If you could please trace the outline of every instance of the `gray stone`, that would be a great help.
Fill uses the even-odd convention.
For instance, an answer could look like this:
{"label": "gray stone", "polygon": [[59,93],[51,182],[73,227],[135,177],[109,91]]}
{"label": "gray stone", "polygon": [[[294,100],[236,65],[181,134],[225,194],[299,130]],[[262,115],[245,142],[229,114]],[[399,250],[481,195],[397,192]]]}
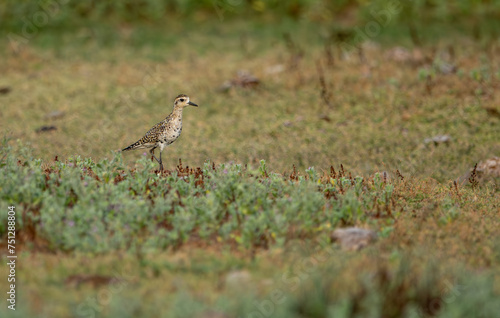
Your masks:
{"label": "gray stone", "polygon": [[[476,168],[475,177],[476,181],[480,184],[484,184],[491,181],[498,185],[500,180],[500,157],[494,157],[487,159],[478,163]],[[471,179],[474,168],[470,168],[469,171],[456,180],[460,184],[468,183],[470,178]]]}
{"label": "gray stone", "polygon": [[332,233],[331,237],[332,241],[337,241],[341,246],[343,250],[351,250],[357,251],[376,241],[377,237],[376,233],[372,230],[353,227],[345,228],[337,229]]}
{"label": "gray stone", "polygon": [[242,284],[246,284],[250,282],[251,276],[251,275],[248,271],[244,270],[235,270],[237,271],[232,271],[227,274],[225,278],[225,285],[229,287],[241,287]]}

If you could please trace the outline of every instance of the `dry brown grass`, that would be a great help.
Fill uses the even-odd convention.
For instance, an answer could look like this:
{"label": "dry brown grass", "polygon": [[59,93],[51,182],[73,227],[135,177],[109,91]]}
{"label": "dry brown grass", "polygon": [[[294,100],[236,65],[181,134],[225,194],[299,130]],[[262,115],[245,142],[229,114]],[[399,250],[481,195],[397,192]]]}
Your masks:
{"label": "dry brown grass", "polygon": [[[137,139],[148,129],[171,111],[172,98],[181,92],[188,94],[202,107],[186,111],[182,138],[166,151],[167,166],[172,166],[181,158],[190,165],[200,165],[207,160],[218,162],[231,161],[254,164],[264,158],[273,169],[280,171],[288,169],[294,164],[301,168],[312,166],[325,168],[332,164],[344,163],[360,174],[396,167],[406,174],[433,176],[443,181],[457,178],[479,161],[498,154],[499,117],[492,115],[500,103],[497,48],[493,46],[484,51],[465,40],[450,56],[448,45],[410,50],[408,59],[399,61],[390,55],[393,50],[373,44],[365,45],[362,61],[354,53],[347,58],[339,56],[341,52],[334,50],[335,64],[329,67],[328,56],[322,47],[309,47],[301,55],[283,44],[249,57],[236,48],[222,59],[215,50],[197,54],[181,45],[177,52],[165,52],[159,61],[151,61],[148,56],[158,54],[155,48],[146,47],[132,51],[126,46],[89,53],[89,59],[68,49],[60,54],[28,47],[20,55],[10,54],[1,66],[6,72],[1,84],[12,88],[12,92],[2,98],[7,107],[2,110],[1,125],[9,136],[33,144],[36,156],[51,160],[56,155],[63,159],[72,156],[101,158]],[[233,88],[227,93],[217,93],[217,87],[234,76],[239,69],[249,70],[263,82],[257,89]],[[449,145],[425,145],[423,139],[439,134],[451,135],[452,141]],[[456,66],[457,73],[442,74],[430,64],[434,61],[445,61]],[[44,125],[55,125],[58,131],[35,133],[36,129]],[[55,110],[64,111],[64,118],[47,119],[45,115]],[[132,152],[125,157],[132,163],[141,154]],[[267,73],[277,65],[283,65],[284,72]],[[488,73],[490,78],[475,79],[473,74]]]}
{"label": "dry brown grass", "polygon": [[[500,51],[497,43],[485,47],[466,39],[458,39],[451,45],[445,42],[409,50],[407,58],[396,60],[393,48],[370,43],[363,46],[362,59],[356,53],[346,58],[334,47],[328,50],[322,45],[311,45],[302,37],[262,44],[257,36],[248,36],[244,46],[215,37],[206,39],[193,34],[188,41],[167,49],[155,45],[133,48],[125,41],[113,47],[99,48],[96,44],[48,50],[29,45],[18,55],[11,52],[0,63],[3,74],[0,85],[11,87],[12,92],[1,96],[0,123],[3,132],[15,140],[31,143],[35,157],[41,157],[47,163],[57,155],[62,161],[72,156],[103,158],[139,138],[144,132],[170,112],[172,99],[179,93],[187,93],[200,107],[185,110],[182,137],[165,152],[165,166],[174,169],[180,157],[190,167],[202,166],[206,160],[218,163],[231,161],[256,166],[261,159],[266,159],[269,171],[288,171],[313,166],[327,174],[331,165],[337,167],[342,163],[351,174],[371,175],[376,171],[387,171],[391,182],[396,183],[397,209],[391,210],[391,217],[355,225],[387,227],[389,231],[375,244],[359,253],[345,253],[334,247],[331,262],[322,263],[315,275],[330,274],[325,286],[343,291],[358,310],[371,287],[388,303],[405,304],[408,290],[434,269],[426,269],[429,263],[436,261],[439,274],[428,289],[422,288],[422,308],[430,308],[426,302],[434,300],[435,292],[464,273],[469,276],[492,275],[497,294],[499,290],[498,274],[500,258],[498,182],[475,185],[451,182],[464,175],[477,162],[500,154],[498,106],[500,102]],[[214,305],[219,298],[231,299],[235,292],[223,284],[225,275],[235,269],[246,268],[253,277],[246,291],[264,298],[274,289],[285,271],[307,257],[325,252],[317,241],[291,242],[288,249],[241,250],[227,243],[190,241],[176,251],[156,251],[149,254],[120,253],[94,256],[45,253],[45,242],[35,239],[23,246],[27,252],[18,274],[34,313],[44,308],[55,315],[67,316],[80,304],[100,291],[100,287],[82,283],[80,289],[68,290],[62,287],[71,275],[87,273],[109,277],[112,269],[132,273],[127,289],[114,298],[153,315],[167,307],[175,307],[185,293],[196,302]],[[240,69],[248,70],[262,81],[256,89],[232,88],[225,94],[216,89],[226,81],[233,78]],[[442,144],[424,143],[424,139],[440,134],[450,135],[452,141]],[[75,305],[73,309],[47,307],[48,299],[59,299]],[[406,259],[413,260],[407,278],[398,278],[399,265]],[[298,295],[297,311],[307,317],[307,295]],[[439,70],[442,61],[455,65],[458,72],[443,75]],[[126,153],[125,161],[131,166],[142,153]],[[54,125],[58,130],[45,133],[35,133],[42,125]],[[65,112],[62,118],[46,119],[45,115],[55,110]],[[303,281],[306,294],[312,284],[311,275]],[[282,72],[269,72],[278,65],[284,66]],[[142,295],[141,303],[132,302],[137,295]],[[0,267],[0,276],[5,277],[6,267]],[[364,280],[373,282],[374,287],[364,286]],[[105,314],[115,309],[108,306],[103,309]]]}

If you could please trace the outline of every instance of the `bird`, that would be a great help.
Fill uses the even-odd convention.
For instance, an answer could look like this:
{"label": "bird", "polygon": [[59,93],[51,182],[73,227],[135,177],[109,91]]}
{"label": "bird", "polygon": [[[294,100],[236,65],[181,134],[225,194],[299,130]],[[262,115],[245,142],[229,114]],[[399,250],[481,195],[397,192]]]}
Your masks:
{"label": "bird", "polygon": [[[160,164],[160,171],[163,171],[162,159],[161,155],[165,147],[171,144],[179,138],[182,130],[182,119],[183,109],[188,106],[193,106],[198,107],[198,105],[190,101],[190,98],[184,94],[180,94],[175,99],[172,113],[168,115],[165,119],[155,125],[140,139],[134,143],[122,149],[122,152],[137,149],[147,149],[151,148],[149,152],[152,156]],[[158,147],[160,151],[159,159],[155,156],[154,152]]]}

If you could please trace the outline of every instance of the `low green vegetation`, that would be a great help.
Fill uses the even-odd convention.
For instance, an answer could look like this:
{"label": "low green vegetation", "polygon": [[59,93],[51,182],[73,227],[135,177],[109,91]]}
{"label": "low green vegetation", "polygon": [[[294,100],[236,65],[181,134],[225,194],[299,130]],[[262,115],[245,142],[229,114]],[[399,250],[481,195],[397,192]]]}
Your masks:
{"label": "low green vegetation", "polygon": [[[342,167],[337,171],[332,167],[329,173],[320,173],[311,167],[303,173],[293,172],[285,175],[268,172],[264,160],[258,169],[253,170],[238,164],[205,164],[203,168],[191,168],[178,165],[177,169],[165,175],[154,172],[155,162],[145,155],[131,171],[126,168],[119,153],[111,160],[94,161],[77,157],[64,162],[56,160],[48,165],[32,158],[19,159],[9,147],[4,146],[1,176],[4,181],[1,190],[2,208],[7,209],[7,205],[18,205],[24,216],[18,230],[30,232],[31,239],[41,240],[48,251],[78,251],[100,253],[116,250],[143,249],[176,249],[193,241],[203,244],[228,244],[244,250],[284,246],[288,242],[296,239],[317,238],[327,243],[332,228],[367,223],[370,219],[382,227],[390,227],[402,210],[394,193],[397,182],[390,182],[378,173],[369,178],[354,177]],[[0,229],[0,235],[6,235],[6,214]]]}
{"label": "low green vegetation", "polygon": [[[494,183],[449,187],[423,180],[406,178],[397,171],[363,177],[354,175],[342,166],[321,173],[311,167],[301,173],[295,169],[283,174],[271,173],[263,160],[255,169],[236,164],[213,164],[208,162],[202,167],[185,167],[180,162],[175,170],[159,174],[156,163],[144,155],[132,169],[125,166],[120,154],[97,162],[79,157],[45,163],[31,156],[31,149],[22,146],[10,147],[5,142],[1,149],[1,165],[0,209],[5,210],[13,204],[17,212],[17,246],[23,251],[19,259],[27,263],[20,266],[19,304],[42,302],[38,308],[22,305],[19,315],[75,315],[80,317],[113,316],[133,312],[137,315],[179,317],[215,314],[242,317],[270,313],[277,317],[354,317],[371,315],[383,317],[469,315],[472,308],[481,307],[485,317],[498,310],[495,287],[487,277],[496,273],[497,265],[479,275],[469,273],[476,266],[491,266],[500,260],[500,242],[478,233],[494,233],[499,226],[497,213],[491,209],[500,204]],[[344,252],[332,240],[333,229],[346,226],[370,227],[378,233],[379,242],[356,255]],[[4,213],[1,218],[0,235],[5,237],[7,220]],[[47,306],[50,297],[57,297],[60,306]],[[479,288],[483,294],[472,298],[474,288]],[[156,296],[132,300],[138,295],[152,294]],[[35,294],[25,294],[24,288],[38,290]],[[457,236],[446,235],[457,231],[461,233]]]}

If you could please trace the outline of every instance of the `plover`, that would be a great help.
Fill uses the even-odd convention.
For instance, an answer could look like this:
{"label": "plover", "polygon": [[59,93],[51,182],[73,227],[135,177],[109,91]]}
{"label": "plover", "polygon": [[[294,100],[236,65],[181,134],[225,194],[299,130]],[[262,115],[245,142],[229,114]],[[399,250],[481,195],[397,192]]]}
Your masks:
{"label": "plover", "polygon": [[[182,114],[185,107],[189,105],[198,107],[198,105],[190,101],[189,96],[182,94],[175,97],[173,111],[165,119],[154,126],[138,141],[121,150],[124,151],[139,149],[147,149],[151,148],[150,153],[156,159],[160,166],[160,171],[163,171],[163,167],[161,154],[165,147],[173,143],[180,136],[182,129]],[[155,156],[154,151],[157,148],[161,149],[159,159]]]}

